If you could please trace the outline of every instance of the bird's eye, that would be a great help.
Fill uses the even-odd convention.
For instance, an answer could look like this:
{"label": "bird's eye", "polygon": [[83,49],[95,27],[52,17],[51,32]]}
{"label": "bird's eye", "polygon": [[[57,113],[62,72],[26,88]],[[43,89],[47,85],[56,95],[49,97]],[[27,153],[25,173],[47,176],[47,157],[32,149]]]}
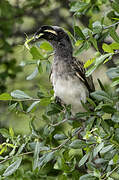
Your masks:
{"label": "bird's eye", "polygon": [[61,31],[59,33],[60,37],[61,36],[65,33]]}

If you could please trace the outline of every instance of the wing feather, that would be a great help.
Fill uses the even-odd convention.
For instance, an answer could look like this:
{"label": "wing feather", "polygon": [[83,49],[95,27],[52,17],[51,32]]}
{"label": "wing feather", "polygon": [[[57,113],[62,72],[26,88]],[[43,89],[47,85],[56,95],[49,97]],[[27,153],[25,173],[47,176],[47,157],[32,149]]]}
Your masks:
{"label": "wing feather", "polygon": [[77,59],[75,58],[74,57],[72,63],[71,61],[71,65],[72,69],[77,73],[75,75],[84,83],[89,91],[89,92],[93,92],[95,89],[93,82],[92,76],[86,77],[85,73],[86,71],[84,67],[84,66],[83,62],[75,60]]}

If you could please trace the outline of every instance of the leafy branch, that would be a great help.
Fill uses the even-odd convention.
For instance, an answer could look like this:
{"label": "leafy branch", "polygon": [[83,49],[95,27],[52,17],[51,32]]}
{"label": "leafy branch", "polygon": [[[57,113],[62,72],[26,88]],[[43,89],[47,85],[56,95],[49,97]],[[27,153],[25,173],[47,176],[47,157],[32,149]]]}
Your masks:
{"label": "leafy branch", "polygon": [[5,158],[4,160],[0,161],[0,164],[2,164],[7,161],[13,159],[15,157],[20,157],[26,155],[33,154],[34,152],[35,151],[31,151],[29,152],[21,153],[21,154],[9,157]]}

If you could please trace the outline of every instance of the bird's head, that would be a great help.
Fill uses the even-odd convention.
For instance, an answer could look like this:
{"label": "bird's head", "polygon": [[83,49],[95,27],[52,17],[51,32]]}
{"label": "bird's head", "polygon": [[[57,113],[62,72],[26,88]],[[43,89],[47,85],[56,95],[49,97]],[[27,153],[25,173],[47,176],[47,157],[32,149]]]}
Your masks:
{"label": "bird's head", "polygon": [[53,47],[56,53],[63,55],[67,55],[66,56],[70,54],[71,56],[72,54],[72,45],[70,39],[68,35],[61,27],[55,26],[42,26],[42,27],[38,29],[39,30],[35,33],[34,37],[35,41],[42,39],[42,38],[50,42]]}

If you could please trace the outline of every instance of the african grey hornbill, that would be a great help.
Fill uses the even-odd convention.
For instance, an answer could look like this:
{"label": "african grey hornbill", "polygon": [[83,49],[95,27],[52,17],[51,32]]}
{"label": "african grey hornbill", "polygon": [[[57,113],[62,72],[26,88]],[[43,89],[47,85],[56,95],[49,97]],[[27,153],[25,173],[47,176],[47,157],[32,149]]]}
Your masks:
{"label": "african grey hornbill", "polygon": [[88,97],[90,92],[94,92],[94,86],[93,81],[91,76],[86,78],[85,74],[85,70],[81,61],[77,61],[75,57],[73,57],[73,48],[70,39],[68,35],[61,27],[55,26],[43,26],[35,33],[34,37],[37,41],[38,38],[38,40],[42,38],[46,40],[53,46],[54,50],[54,60],[52,65],[51,78],[50,78],[53,85],[55,98],[56,97],[60,98],[62,102],[68,105],[70,104],[72,108],[72,113],[74,114],[80,112],[85,111],[82,105],[81,101],[85,103],[86,101],[86,97]]}

